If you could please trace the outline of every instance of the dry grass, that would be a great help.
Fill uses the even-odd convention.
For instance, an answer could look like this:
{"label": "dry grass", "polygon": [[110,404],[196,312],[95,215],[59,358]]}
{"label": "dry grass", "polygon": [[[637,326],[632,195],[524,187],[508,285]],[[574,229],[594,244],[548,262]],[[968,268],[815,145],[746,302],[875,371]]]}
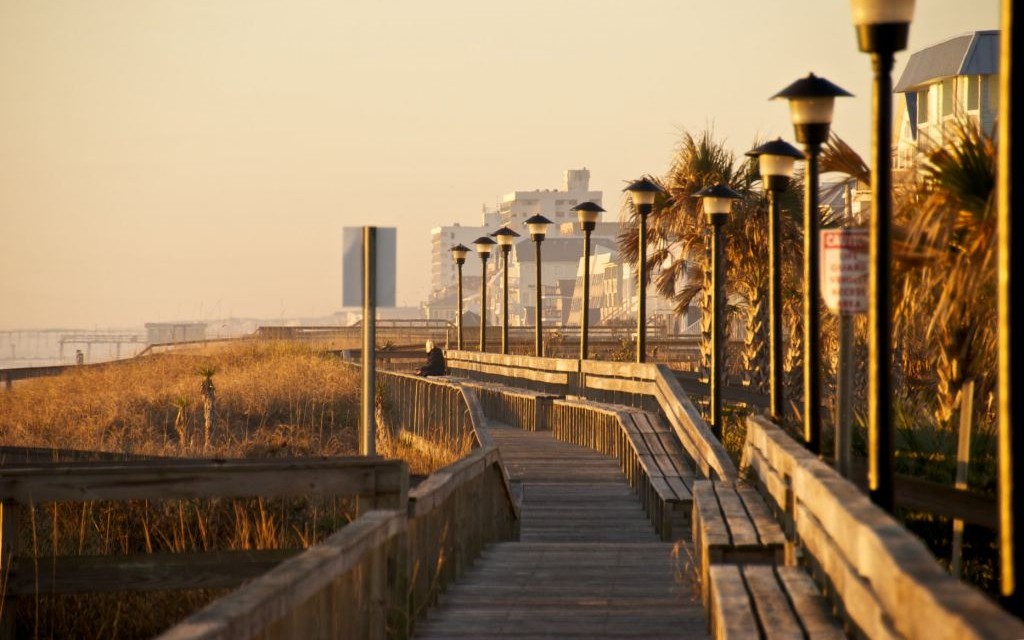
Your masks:
{"label": "dry grass", "polygon": [[[0,440],[4,445],[187,457],[339,456],[357,453],[359,373],[330,354],[299,343],[256,341],[209,350],[161,355],[100,367],[73,368],[61,376],[20,382],[10,392],[0,393]],[[305,548],[325,538],[353,518],[354,505],[344,498],[270,500],[179,500],[42,504],[21,508],[21,567],[37,566],[37,559],[65,556],[292,548]],[[17,609],[17,637],[137,638],[153,636],[224,592],[206,590],[166,592],[131,592],[22,598]],[[395,440],[382,436],[378,445],[380,455],[406,460],[414,473],[427,474],[464,456],[472,442],[430,441],[404,436]],[[216,406],[208,443],[204,432],[203,371],[215,370]]]}

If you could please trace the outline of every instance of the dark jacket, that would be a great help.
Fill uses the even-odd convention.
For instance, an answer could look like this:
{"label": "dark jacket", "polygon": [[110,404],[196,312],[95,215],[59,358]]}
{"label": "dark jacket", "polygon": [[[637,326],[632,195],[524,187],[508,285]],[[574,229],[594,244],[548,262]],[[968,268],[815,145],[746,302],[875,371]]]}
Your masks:
{"label": "dark jacket", "polygon": [[427,363],[417,371],[417,375],[428,376],[441,376],[445,375],[447,371],[446,362],[442,351],[439,347],[435,347],[427,353]]}

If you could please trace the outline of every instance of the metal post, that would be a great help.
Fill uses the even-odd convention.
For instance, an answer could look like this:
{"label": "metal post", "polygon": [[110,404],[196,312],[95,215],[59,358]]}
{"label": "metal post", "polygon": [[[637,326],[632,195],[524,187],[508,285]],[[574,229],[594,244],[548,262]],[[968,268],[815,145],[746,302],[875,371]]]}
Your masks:
{"label": "metal post", "polygon": [[588,357],[589,306],[590,288],[590,264],[591,242],[591,229],[584,229],[584,252],[583,256],[584,262],[583,288],[581,306],[581,328],[580,359],[585,361]]}
{"label": "metal post", "polygon": [[770,375],[769,379],[770,401],[770,414],[775,421],[781,425],[784,415],[783,364],[782,318],[782,289],[780,207],[776,190],[768,189],[769,207],[769,250],[770,254],[769,275],[769,304],[770,308],[769,325]]}
{"label": "metal post", "polygon": [[807,448],[815,454],[820,453],[821,435],[820,386],[821,374],[820,341],[820,287],[819,238],[820,232],[818,155],[820,151],[820,143],[806,143],[805,150],[807,156],[805,183],[804,224],[804,285],[803,308],[804,336],[804,437]]}
{"label": "metal post", "polygon": [[541,241],[538,237],[535,242],[536,246],[536,264],[535,277],[536,299],[536,320],[535,353],[539,358],[544,356],[543,342],[542,311],[542,283],[541,268]]}
{"label": "metal post", "polygon": [[359,439],[359,455],[375,456],[375,390],[376,386],[375,375],[376,362],[375,357],[376,325],[376,228],[371,226],[363,227],[363,317],[361,417]]}
{"label": "metal post", "polygon": [[[841,312],[839,316],[839,336],[837,386],[837,415],[835,428],[836,468],[841,475],[849,478],[851,473],[851,458],[853,419],[853,345],[854,331],[852,315]],[[848,226],[852,216],[852,195],[850,185],[847,184],[844,191],[845,201],[845,225]]]}
{"label": "metal post", "polygon": [[457,311],[457,348],[462,351],[463,347],[463,264],[461,260],[457,263],[458,279],[457,292],[458,296]]}
{"label": "metal post", "polygon": [[710,402],[709,415],[710,426],[714,436],[721,439],[723,434],[723,421],[721,401],[721,387],[723,383],[724,363],[724,339],[722,321],[724,309],[724,282],[722,269],[724,257],[723,237],[720,230],[725,220],[725,214],[711,214],[709,218],[712,225],[711,246],[712,267],[711,272],[711,313],[712,317],[711,338]]}
{"label": "metal post", "polygon": [[479,351],[484,353],[486,350],[487,307],[488,306],[487,297],[487,264],[488,256],[485,254],[481,254],[482,270],[481,297],[480,328]]}
{"label": "metal post", "polygon": [[891,140],[891,72],[894,56],[890,50],[871,55],[874,76],[873,87],[873,125],[871,190],[872,194],[872,213],[870,227],[869,309],[868,422],[869,494],[874,503],[889,512],[894,509],[892,400],[891,295]]}
{"label": "metal post", "polygon": [[1022,492],[1014,490],[1019,483],[1024,491],[1024,437],[1016,437],[1013,428],[1014,417],[1020,415],[1022,398],[1018,389],[1015,395],[1015,372],[1024,365],[1021,341],[1013,339],[1012,328],[1021,322],[1021,297],[1012,298],[1012,279],[1016,277],[1019,287],[1024,251],[1024,224],[1012,225],[1011,213],[1024,211],[1024,190],[1012,188],[1024,183],[1022,174],[1024,143],[1018,144],[1020,136],[1015,127],[1013,104],[1014,76],[1014,49],[1020,51],[1020,32],[1013,23],[1014,0],[1003,0],[1001,6],[1000,96],[998,127],[998,168],[997,172],[998,232],[998,290],[999,366],[998,390],[999,406],[999,487],[1001,588],[1004,606],[1018,617],[1024,615],[1024,589],[1020,588],[1019,579],[1024,573],[1024,504],[1020,504]]}
{"label": "metal post", "polygon": [[503,292],[502,315],[501,354],[508,355],[509,351],[508,338],[508,326],[509,322],[508,313],[508,260],[510,247],[506,245],[502,245],[503,269]]}
{"label": "metal post", "polygon": [[638,242],[639,246],[637,269],[638,284],[637,341],[636,359],[639,364],[645,362],[646,352],[646,285],[647,281],[646,264],[646,257],[647,235],[646,222],[647,216],[653,209],[652,205],[641,204],[637,206],[640,219]]}

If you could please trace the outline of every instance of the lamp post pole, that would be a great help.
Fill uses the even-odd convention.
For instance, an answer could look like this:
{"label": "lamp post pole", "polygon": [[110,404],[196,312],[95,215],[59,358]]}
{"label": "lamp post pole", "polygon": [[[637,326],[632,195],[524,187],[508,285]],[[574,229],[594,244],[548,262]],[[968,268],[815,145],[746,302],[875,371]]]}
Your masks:
{"label": "lamp post pole", "polygon": [[657,194],[664,192],[662,188],[648,178],[643,178],[630,184],[626,189],[630,194],[639,218],[637,274],[638,282],[637,293],[638,299],[637,310],[637,341],[636,362],[641,363],[645,362],[646,356],[646,293],[647,275],[646,260],[647,230],[646,225],[647,217],[653,210],[653,205]]}
{"label": "lamp post pole", "polygon": [[482,266],[481,291],[480,318],[480,328],[479,351],[486,352],[487,306],[488,306],[487,289],[487,263],[495,241],[488,237],[483,236],[474,241]]}
{"label": "lamp post pole", "polygon": [[543,323],[541,261],[541,244],[545,237],[547,228],[552,222],[545,217],[538,214],[529,218],[525,221],[536,247],[535,292],[536,323],[535,346],[535,355],[542,358],[544,354],[543,345]]}
{"label": "lamp post pole", "polygon": [[787,190],[793,173],[794,160],[805,157],[799,150],[779,138],[751,150],[747,155],[758,159],[762,182],[768,198],[769,210],[768,222],[769,238],[769,336],[769,363],[770,413],[773,419],[781,424],[784,412],[782,318],[781,248],[780,210],[779,195]]}
{"label": "lamp post pole", "polygon": [[804,370],[804,438],[806,447],[815,454],[821,453],[821,395],[819,234],[820,228],[818,155],[822,145],[828,139],[835,97],[852,95],[823,78],[810,74],[805,78],[798,80],[773,97],[789,99],[796,140],[805,146],[806,162],[804,211],[804,285],[803,300],[804,346],[803,364]]}
{"label": "lamp post pole", "polygon": [[502,309],[502,320],[501,351],[502,355],[508,355],[509,351],[508,330],[509,330],[508,279],[508,268],[509,256],[514,240],[520,234],[505,226],[490,235],[496,237],[502,253],[503,265],[502,282],[503,286]]}
{"label": "lamp post pole", "polygon": [[1024,148],[1016,121],[1012,118],[1014,88],[1021,88],[1016,76],[1014,50],[1021,51],[1021,30],[1013,22],[1013,0],[1003,0],[1001,17],[1000,92],[998,139],[997,197],[998,205],[998,310],[999,370],[998,387],[999,409],[999,448],[1000,578],[1004,606],[1019,617],[1024,615],[1024,589],[1020,586],[1024,576],[1024,507],[1021,497],[1024,493],[1024,437],[1013,430],[1014,418],[1021,425],[1021,395],[1014,385],[1020,382],[1019,372],[1024,360],[1021,340],[1014,337],[1013,328],[1021,323],[1021,296],[1012,297],[1012,281],[1016,279],[1019,287],[1024,250],[1024,225],[1013,223],[1012,213],[1024,211],[1024,191],[1014,185],[1024,184],[1020,171],[1024,165]]}
{"label": "lamp post pole", "polygon": [[893,460],[892,381],[891,227],[892,209],[891,149],[892,133],[892,88],[891,75],[895,52],[906,48],[914,6],[914,0],[894,0],[884,3],[855,0],[851,3],[860,51],[870,54],[873,72],[873,97],[871,199],[872,212],[870,221],[868,307],[868,488],[872,501],[890,513],[894,507]]}
{"label": "lamp post pole", "polygon": [[590,279],[591,235],[601,214],[605,210],[594,202],[584,202],[572,208],[577,213],[581,228],[584,234],[583,260],[584,264],[583,285],[581,308],[580,360],[587,360],[588,354]]}
{"label": "lamp post pole", "polygon": [[451,252],[456,263],[457,269],[457,313],[456,317],[457,327],[457,348],[463,351],[463,267],[469,248],[459,244],[451,248]]}
{"label": "lamp post pole", "polygon": [[722,234],[722,227],[727,220],[733,200],[742,196],[724,184],[720,183],[699,191],[693,195],[701,199],[708,224],[712,227],[711,242],[712,274],[711,285],[712,289],[711,304],[712,325],[711,330],[711,366],[709,386],[709,421],[713,436],[722,439],[724,425],[721,398],[721,389],[725,367],[724,354],[723,318],[725,305],[724,258],[724,238]]}

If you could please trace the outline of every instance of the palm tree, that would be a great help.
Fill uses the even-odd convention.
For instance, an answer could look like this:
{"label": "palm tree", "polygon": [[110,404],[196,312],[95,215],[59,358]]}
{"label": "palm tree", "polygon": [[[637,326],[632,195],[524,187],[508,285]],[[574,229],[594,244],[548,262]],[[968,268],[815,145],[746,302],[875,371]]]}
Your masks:
{"label": "palm tree", "polygon": [[[767,204],[763,194],[752,189],[757,179],[756,164],[745,159],[741,162],[707,129],[696,136],[684,131],[669,170],[664,178],[656,181],[665,189],[648,220],[648,273],[656,273],[655,286],[659,294],[672,301],[676,314],[682,314],[697,299],[702,310],[704,369],[708,367],[710,322],[708,226],[692,194],[704,187],[719,182],[726,183],[745,197],[734,203],[727,229],[726,277],[734,294],[726,310],[727,319],[741,313],[747,330],[743,352],[744,369],[751,374],[747,382],[764,391],[767,374],[767,293],[768,271],[767,244]],[[630,225],[619,237],[619,249],[625,260],[636,261],[637,253],[637,225]],[[786,216],[788,245],[783,254],[799,263],[797,228],[791,216]],[[799,212],[799,206],[793,206],[793,195],[800,192],[798,188],[790,191],[783,207],[790,212]],[[634,220],[636,213],[627,198],[624,214]],[[798,269],[790,269],[788,282],[792,283]]]}

